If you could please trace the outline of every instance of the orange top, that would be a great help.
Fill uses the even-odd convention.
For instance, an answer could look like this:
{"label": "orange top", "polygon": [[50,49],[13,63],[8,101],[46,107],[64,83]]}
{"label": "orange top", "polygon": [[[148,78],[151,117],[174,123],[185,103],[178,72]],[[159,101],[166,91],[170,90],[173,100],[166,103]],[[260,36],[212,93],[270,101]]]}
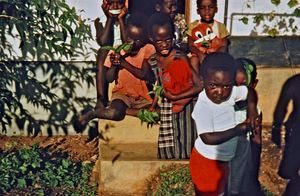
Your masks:
{"label": "orange top", "polygon": [[[113,89],[112,92],[119,91],[123,93],[136,99],[146,99],[152,102],[152,99],[148,93],[148,89],[145,81],[140,79],[136,77],[124,68],[119,71],[118,78],[118,82]],[[138,68],[141,68],[144,60],[150,58],[151,55],[155,53],[155,49],[153,45],[149,44],[146,44],[145,46],[141,48],[136,56],[129,56],[125,58],[126,61],[132,65]],[[111,51],[110,51],[107,56],[105,61],[104,66],[109,67],[111,66],[110,58],[109,54],[113,52]],[[124,51],[121,51],[121,54],[124,54]]]}

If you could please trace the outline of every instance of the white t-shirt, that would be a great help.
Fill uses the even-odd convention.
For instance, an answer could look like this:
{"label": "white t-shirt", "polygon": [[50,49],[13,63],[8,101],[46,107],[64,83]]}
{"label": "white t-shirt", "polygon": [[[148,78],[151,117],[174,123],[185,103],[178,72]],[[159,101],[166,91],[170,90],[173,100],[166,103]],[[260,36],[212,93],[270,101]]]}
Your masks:
{"label": "white t-shirt", "polygon": [[217,104],[213,103],[207,96],[205,90],[200,93],[196,104],[192,113],[192,117],[195,121],[198,135],[198,137],[195,142],[195,147],[198,152],[205,157],[212,160],[229,161],[231,160],[235,153],[236,143],[236,139],[235,137],[221,144],[217,145],[208,145],[203,142],[199,135],[203,133],[212,132],[218,132],[230,129],[237,125],[235,118],[235,113],[234,108],[235,102],[247,99],[248,90],[246,86],[238,86],[240,87],[233,86],[232,92],[228,99],[224,102]]}

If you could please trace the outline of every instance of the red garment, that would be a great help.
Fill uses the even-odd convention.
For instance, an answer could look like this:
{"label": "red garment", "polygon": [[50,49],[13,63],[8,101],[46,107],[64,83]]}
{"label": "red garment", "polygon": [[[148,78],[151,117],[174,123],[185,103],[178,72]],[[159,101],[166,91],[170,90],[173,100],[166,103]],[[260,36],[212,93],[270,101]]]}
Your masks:
{"label": "red garment", "polygon": [[[176,59],[163,71],[158,75],[158,77],[163,74],[162,78],[162,82],[163,86],[166,90],[171,92],[171,93],[176,95],[184,92],[191,88],[193,84],[192,77],[192,73],[190,68],[187,62],[183,60],[177,59],[179,60]],[[177,113],[183,110],[184,106],[193,98],[191,97],[189,98],[181,99],[176,101],[172,101],[173,107],[172,109],[173,113]]]}
{"label": "red garment", "polygon": [[[213,31],[212,27],[205,23],[199,23],[197,26],[192,29],[192,36],[191,36],[195,46],[203,53],[206,54],[217,51],[217,49],[221,47],[222,45],[222,41]],[[207,42],[207,46],[204,46],[206,45],[202,43],[204,42]]]}
{"label": "red garment", "polygon": [[190,172],[195,188],[202,196],[216,196],[224,192],[225,185],[226,185],[229,173],[228,162],[225,162],[216,160],[212,160],[207,158],[203,156],[194,148],[193,149],[190,157],[189,166]]}

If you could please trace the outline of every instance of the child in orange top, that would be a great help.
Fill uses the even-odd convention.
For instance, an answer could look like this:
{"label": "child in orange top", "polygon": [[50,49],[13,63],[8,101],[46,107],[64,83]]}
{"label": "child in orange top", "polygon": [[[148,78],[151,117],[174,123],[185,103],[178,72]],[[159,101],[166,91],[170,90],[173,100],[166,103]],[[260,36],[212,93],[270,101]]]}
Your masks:
{"label": "child in orange top", "polygon": [[[155,80],[154,76],[145,73],[152,73],[150,67],[144,66],[143,61],[151,56],[155,51],[154,47],[150,44],[146,44],[147,42],[146,30],[144,22],[147,18],[142,14],[137,13],[130,16],[128,20],[126,31],[127,39],[128,44],[133,41],[133,43],[128,51],[121,52],[121,56],[112,52],[107,57],[104,64],[108,69],[106,75],[107,81],[110,82],[117,80],[117,84],[112,91],[112,100],[109,106],[105,108],[98,108],[85,114],[78,119],[74,127],[79,131],[83,129],[89,121],[95,118],[107,119],[120,121],[124,118],[126,114],[133,115],[137,113],[136,109],[144,108],[151,105],[152,101],[151,97],[148,94],[147,84],[152,84]],[[137,73],[134,71],[142,69]],[[145,78],[143,80],[137,78]]]}

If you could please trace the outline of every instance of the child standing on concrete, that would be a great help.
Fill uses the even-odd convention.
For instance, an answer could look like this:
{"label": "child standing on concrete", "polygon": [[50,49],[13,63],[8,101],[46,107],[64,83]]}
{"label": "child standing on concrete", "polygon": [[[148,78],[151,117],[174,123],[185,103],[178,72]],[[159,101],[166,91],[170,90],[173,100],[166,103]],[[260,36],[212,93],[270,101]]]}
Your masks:
{"label": "child standing on concrete", "polygon": [[[158,157],[164,159],[176,158],[185,159],[189,158],[196,136],[194,124],[193,120],[191,118],[191,113],[193,106],[193,102],[192,98],[196,96],[202,89],[200,79],[197,74],[198,68],[189,66],[187,56],[179,50],[174,48],[174,25],[172,19],[166,13],[157,13],[152,15],[148,22],[148,33],[151,41],[156,48],[156,52],[147,62],[151,67],[157,77],[158,85],[163,85],[165,89],[164,90],[162,102],[160,105],[160,129],[158,143]],[[185,89],[181,89],[176,93],[174,93],[174,88],[178,88],[185,85],[189,87]],[[184,101],[179,104],[180,99]],[[174,63],[179,61],[179,64]]]}
{"label": "child standing on concrete", "polygon": [[[260,188],[260,184],[258,180],[259,169],[260,163],[260,158],[262,145],[261,134],[261,128],[262,114],[260,109],[258,106],[259,118],[259,126],[254,130],[242,135],[237,136],[237,145],[235,155],[229,163],[230,173],[228,181],[228,195],[232,196],[235,195],[256,195],[258,196],[263,195]],[[257,74],[256,67],[255,63],[251,60],[246,58],[240,58],[236,60],[237,62],[236,85],[238,86],[245,85],[250,87],[255,88],[258,82],[256,78]],[[247,120],[247,101],[240,101],[235,104],[235,114],[237,123],[241,123]]]}
{"label": "child standing on concrete", "polygon": [[[204,90],[199,94],[198,99],[193,111],[192,116],[196,123],[198,136],[195,142],[195,146],[191,154],[189,166],[192,179],[195,186],[196,195],[218,195],[223,194],[229,173],[228,163],[234,156],[236,145],[236,140],[235,136],[244,134],[251,129],[255,129],[258,125],[258,116],[256,107],[257,99],[255,91],[251,88],[244,86],[238,87],[234,86],[236,74],[235,60],[232,56],[226,53],[215,52],[207,55],[204,60],[200,71],[204,81]],[[248,99],[248,115],[251,123],[244,122],[237,125],[235,119],[234,104],[238,101]]]}

